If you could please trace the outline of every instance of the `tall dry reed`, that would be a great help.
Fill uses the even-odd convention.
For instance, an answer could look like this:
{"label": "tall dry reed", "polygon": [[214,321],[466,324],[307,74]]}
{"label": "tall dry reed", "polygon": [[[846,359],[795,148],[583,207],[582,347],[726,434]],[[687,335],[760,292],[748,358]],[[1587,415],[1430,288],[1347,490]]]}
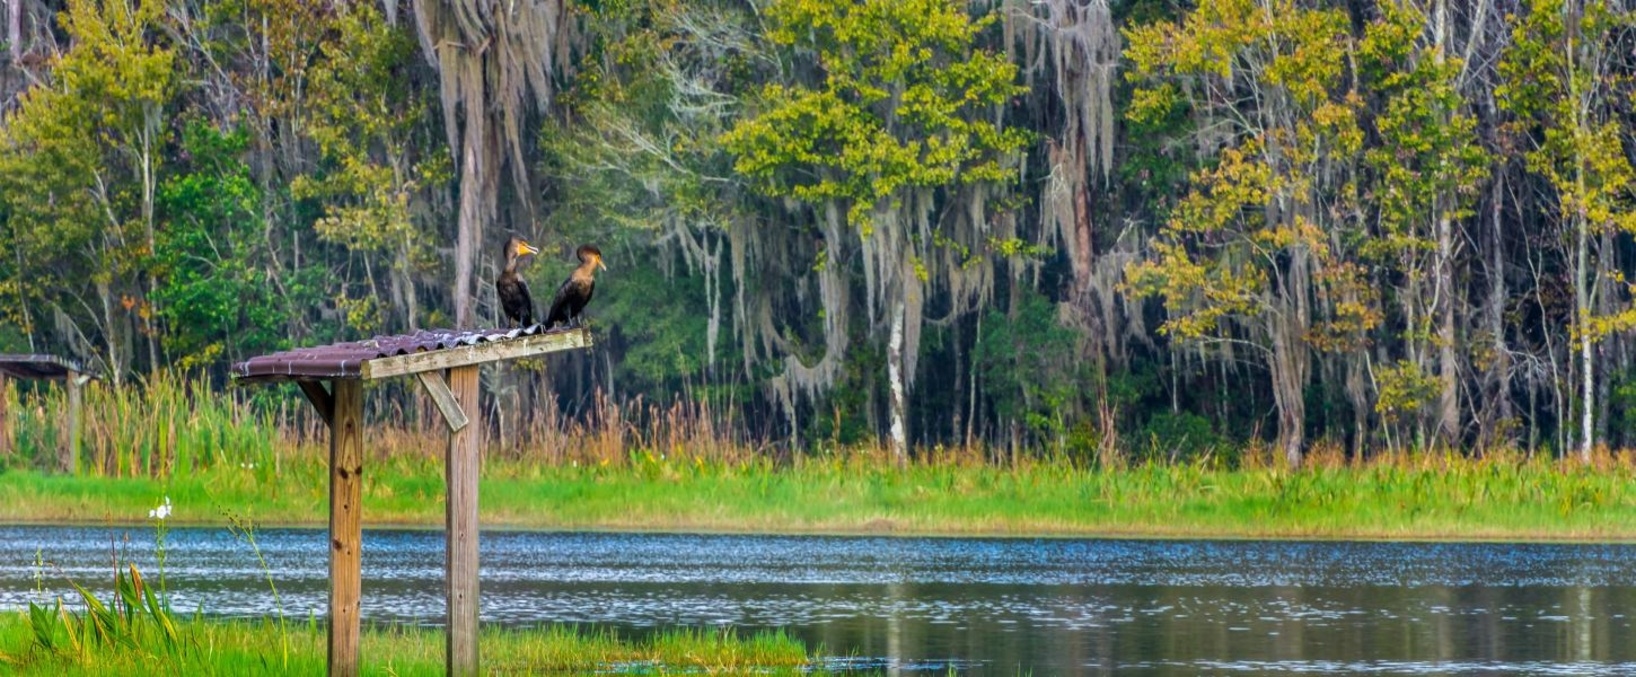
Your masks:
{"label": "tall dry reed", "polygon": [[[322,464],[329,432],[294,387],[219,389],[202,379],[162,371],[143,381],[118,388],[95,380],[86,387],[83,441],[77,473],[96,476],[165,478],[225,464],[257,469],[260,477],[276,476],[287,458]],[[624,466],[633,462],[671,459],[723,465],[769,462],[781,465],[840,460],[858,467],[896,463],[891,451],[880,443],[795,451],[748,433],[750,426],[737,408],[700,401],[654,402],[640,396],[621,402],[598,391],[578,416],[567,416],[548,402],[508,415],[505,431],[494,409],[511,400],[484,395],[483,448],[488,456],[526,464]],[[366,389],[366,451],[378,461],[440,463],[448,439],[434,408],[420,398],[418,390],[387,385]],[[0,465],[54,469],[66,432],[66,394],[61,387],[13,386],[0,391],[9,418],[0,429]],[[1391,468],[1417,471],[1539,463],[1607,470],[1636,465],[1636,455],[1601,449],[1587,462],[1575,457],[1558,461],[1516,449],[1502,449],[1477,458],[1454,453],[1379,452],[1359,459],[1334,442],[1315,442],[1302,465],[1304,470]],[[914,450],[915,463],[924,466],[966,466],[1001,465],[1016,470],[1043,465],[1079,466],[1088,460],[997,450],[978,441],[968,445],[934,445]],[[1212,469],[1288,470],[1282,455],[1266,443],[1252,440],[1226,455],[1211,454],[1179,465]],[[1115,470],[1146,464],[1125,453],[1091,461],[1095,468]]]}

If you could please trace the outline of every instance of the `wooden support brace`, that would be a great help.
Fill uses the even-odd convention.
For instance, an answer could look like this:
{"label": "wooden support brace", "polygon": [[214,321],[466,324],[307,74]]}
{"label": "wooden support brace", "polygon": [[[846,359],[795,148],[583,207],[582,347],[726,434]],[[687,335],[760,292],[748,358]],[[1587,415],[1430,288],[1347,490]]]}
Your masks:
{"label": "wooden support brace", "polygon": [[297,383],[305,397],[313,406],[327,426],[333,427],[334,398],[321,382],[304,380]]}
{"label": "wooden support brace", "polygon": [[[466,426],[450,433],[446,459],[446,508],[447,604],[446,673],[452,677],[478,675],[479,663],[477,636],[479,614],[478,495],[480,436],[482,426]],[[449,370],[449,385],[459,408],[478,412],[478,366],[474,364]]]}
{"label": "wooden support brace", "polygon": [[333,419],[330,426],[330,575],[328,671],[331,676],[355,677],[359,671],[361,568],[361,508],[363,451],[362,384],[356,380],[336,380],[333,386]]}
{"label": "wooden support brace", "polygon": [[469,420],[444,379],[438,372],[432,371],[416,373],[421,383],[440,411],[451,434],[458,432],[468,425]]}

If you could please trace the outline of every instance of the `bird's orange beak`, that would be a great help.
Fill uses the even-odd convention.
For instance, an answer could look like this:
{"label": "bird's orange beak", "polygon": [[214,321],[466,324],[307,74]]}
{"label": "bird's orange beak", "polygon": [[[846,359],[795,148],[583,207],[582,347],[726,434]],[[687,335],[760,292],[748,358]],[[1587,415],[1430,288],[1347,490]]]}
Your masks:
{"label": "bird's orange beak", "polygon": [[597,266],[604,271],[608,270],[607,266],[606,266],[601,257],[597,257]]}
{"label": "bird's orange beak", "polygon": [[520,242],[518,247],[519,255],[534,255],[539,253],[539,250],[535,247],[525,242]]}

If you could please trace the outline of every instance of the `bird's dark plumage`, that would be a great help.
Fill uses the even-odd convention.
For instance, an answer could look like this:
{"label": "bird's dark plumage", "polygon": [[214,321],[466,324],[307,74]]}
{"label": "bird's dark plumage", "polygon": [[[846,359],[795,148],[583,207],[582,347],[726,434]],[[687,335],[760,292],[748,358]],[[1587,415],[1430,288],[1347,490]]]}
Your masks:
{"label": "bird's dark plumage", "polygon": [[577,249],[577,256],[581,264],[558,289],[545,322],[547,328],[562,324],[577,326],[582,312],[593,296],[594,290],[594,274],[597,267],[606,270],[600,250],[593,245],[583,245]]}
{"label": "bird's dark plumage", "polygon": [[519,237],[513,236],[507,242],[505,251],[506,259],[505,268],[495,282],[497,293],[503,314],[507,321],[514,323],[521,327],[534,325],[532,300],[526,285],[516,272],[518,262],[524,256],[536,254],[538,250]]}

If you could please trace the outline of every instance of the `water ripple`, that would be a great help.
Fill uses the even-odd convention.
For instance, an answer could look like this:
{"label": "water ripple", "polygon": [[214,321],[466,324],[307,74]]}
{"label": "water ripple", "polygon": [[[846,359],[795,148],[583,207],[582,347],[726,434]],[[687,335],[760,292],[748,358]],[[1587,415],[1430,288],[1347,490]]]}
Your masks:
{"label": "water ripple", "polygon": [[[639,633],[674,625],[754,628],[781,627],[833,653],[904,670],[974,673],[1118,671],[1142,673],[1611,674],[1636,671],[1636,636],[1629,611],[1636,603],[1636,547],[1620,545],[982,539],[498,532],[481,535],[481,614],[484,621],[518,625],[552,622],[605,624]],[[164,575],[175,608],[229,617],[273,613],[268,570],[290,617],[326,614],[328,578],[326,536],[319,530],[267,529],[258,534],[266,571],[248,546],[221,529],[170,530]],[[135,562],[152,581],[159,569],[151,532],[138,528],[0,527],[0,609],[72,595],[71,580],[106,593],[115,560]],[[438,625],[443,619],[443,534],[437,531],[368,530],[363,543],[363,613],[365,619]]]}

